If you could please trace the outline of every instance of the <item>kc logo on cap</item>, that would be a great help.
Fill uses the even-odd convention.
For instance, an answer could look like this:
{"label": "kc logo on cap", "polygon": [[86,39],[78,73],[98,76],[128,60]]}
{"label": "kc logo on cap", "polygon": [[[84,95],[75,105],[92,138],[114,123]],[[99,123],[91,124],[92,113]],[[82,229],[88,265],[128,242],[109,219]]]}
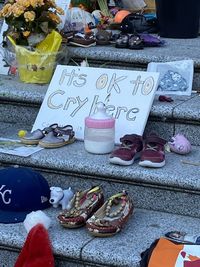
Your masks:
{"label": "kc logo on cap", "polygon": [[33,211],[42,210],[50,206],[49,200],[50,196],[50,189],[48,183],[44,177],[40,173],[33,170],[29,168],[21,168],[23,167],[15,168],[11,167],[0,170],[0,223],[16,223],[24,221],[27,214]]}

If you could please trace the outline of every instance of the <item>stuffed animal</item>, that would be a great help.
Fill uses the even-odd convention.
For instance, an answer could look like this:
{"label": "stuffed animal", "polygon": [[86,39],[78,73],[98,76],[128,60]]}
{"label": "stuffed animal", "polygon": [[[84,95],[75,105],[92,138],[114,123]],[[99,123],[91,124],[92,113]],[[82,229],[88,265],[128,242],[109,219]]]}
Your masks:
{"label": "stuffed animal", "polygon": [[53,205],[54,208],[56,208],[60,205],[61,205],[63,210],[65,209],[69,210],[71,208],[70,201],[74,195],[74,194],[70,186],[68,189],[64,190],[60,187],[50,187],[50,198],[49,202]]}
{"label": "stuffed animal", "polygon": [[188,139],[183,135],[182,134],[178,134],[173,137],[172,136],[172,140],[168,142],[169,146],[171,151],[175,152],[175,153],[184,155],[189,153],[190,152],[192,148],[190,143]]}

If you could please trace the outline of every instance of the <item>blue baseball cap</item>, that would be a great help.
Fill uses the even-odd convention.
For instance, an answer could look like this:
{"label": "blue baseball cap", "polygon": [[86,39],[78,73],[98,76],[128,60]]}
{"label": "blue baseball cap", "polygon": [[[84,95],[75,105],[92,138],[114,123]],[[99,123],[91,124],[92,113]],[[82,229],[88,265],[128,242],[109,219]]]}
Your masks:
{"label": "blue baseball cap", "polygon": [[18,223],[24,221],[27,214],[33,211],[47,209],[50,205],[49,201],[50,195],[50,189],[48,183],[44,177],[40,173],[33,170],[29,168],[19,167],[11,167],[9,168],[1,169],[0,172],[0,223]]}

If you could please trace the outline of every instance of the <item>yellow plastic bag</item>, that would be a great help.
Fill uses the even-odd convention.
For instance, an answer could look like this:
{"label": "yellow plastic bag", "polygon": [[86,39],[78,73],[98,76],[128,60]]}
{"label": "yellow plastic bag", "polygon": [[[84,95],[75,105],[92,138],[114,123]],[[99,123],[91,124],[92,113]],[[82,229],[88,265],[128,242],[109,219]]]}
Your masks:
{"label": "yellow plastic bag", "polygon": [[26,83],[41,83],[39,84],[49,83],[53,74],[56,62],[56,57],[62,41],[61,35],[57,31],[52,31],[44,40],[37,45],[35,51],[31,51],[22,46],[16,45],[12,42],[15,42],[9,38],[11,42],[15,45],[16,58],[18,67],[18,71],[20,80]]}

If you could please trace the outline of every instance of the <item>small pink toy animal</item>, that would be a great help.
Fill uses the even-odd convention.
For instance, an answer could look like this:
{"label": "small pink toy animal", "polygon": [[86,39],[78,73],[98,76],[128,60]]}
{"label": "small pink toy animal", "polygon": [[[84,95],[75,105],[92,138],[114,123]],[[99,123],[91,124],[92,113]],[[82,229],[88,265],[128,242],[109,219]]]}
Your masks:
{"label": "small pink toy animal", "polygon": [[169,141],[168,143],[171,151],[175,152],[175,153],[184,155],[189,153],[191,150],[191,145],[189,141],[187,140],[185,136],[181,134],[178,134],[173,137],[172,136],[172,141]]}

